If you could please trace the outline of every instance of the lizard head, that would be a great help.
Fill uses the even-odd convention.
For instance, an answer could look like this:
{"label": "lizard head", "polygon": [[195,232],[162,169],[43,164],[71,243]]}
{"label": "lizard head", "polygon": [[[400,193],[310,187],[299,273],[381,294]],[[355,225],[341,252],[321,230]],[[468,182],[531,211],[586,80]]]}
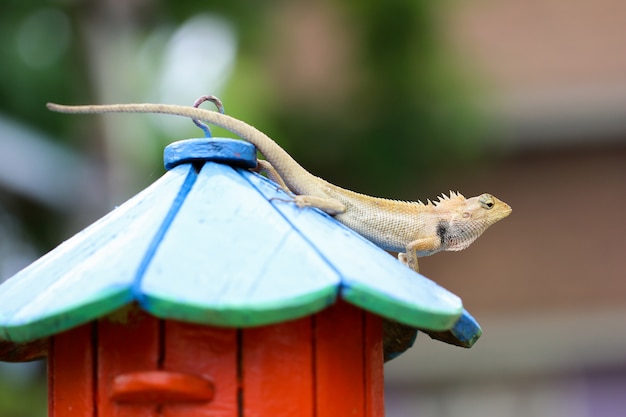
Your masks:
{"label": "lizard head", "polygon": [[509,205],[493,196],[485,193],[478,196],[466,199],[460,194],[451,193],[449,198],[440,199],[437,209],[446,207],[450,215],[448,219],[442,218],[438,226],[438,234],[441,240],[443,250],[452,251],[458,251],[466,248],[484,232],[488,227],[509,215],[512,210]]}

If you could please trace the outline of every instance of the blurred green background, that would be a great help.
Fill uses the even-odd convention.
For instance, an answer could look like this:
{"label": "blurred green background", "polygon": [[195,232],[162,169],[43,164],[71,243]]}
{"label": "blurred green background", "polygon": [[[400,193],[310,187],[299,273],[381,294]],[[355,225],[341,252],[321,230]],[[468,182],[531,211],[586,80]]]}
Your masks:
{"label": "blurred green background", "polygon": [[[80,159],[74,162],[91,175],[89,205],[105,208],[140,189],[159,175],[162,146],[171,141],[202,134],[186,121],[144,116],[109,118],[63,116],[46,111],[46,101],[74,104],[153,101],[190,105],[201,94],[217,94],[225,103],[227,112],[268,132],[310,170],[334,182],[366,193],[409,199],[414,187],[426,184],[440,172],[477,158],[481,153],[480,120],[470,103],[472,84],[438,32],[442,7],[425,1],[369,1],[308,3],[304,2],[239,1],[206,3],[138,1],[120,4],[113,2],[11,2],[3,2],[0,23],[3,39],[1,55],[0,111],[13,122],[29,127]],[[54,212],[60,221],[46,222],[35,208],[30,218],[16,212],[27,228],[38,230],[32,236],[46,248],[58,241],[68,211]]]}
{"label": "blurred green background", "polygon": [[[606,394],[626,386],[625,338],[612,331],[626,318],[623,264],[626,230],[622,212],[626,197],[626,63],[622,47],[626,46],[626,7],[608,0],[568,2],[557,0],[519,4],[511,0],[485,0],[470,3],[415,0],[233,1],[226,2],[100,1],[6,1],[0,4],[0,147],[4,161],[0,166],[0,282],[162,176],[162,149],[168,142],[203,135],[190,121],[164,116],[140,115],[83,116],[50,113],[44,108],[47,101],[68,104],[151,102],[190,105],[201,94],[215,94],[223,100],[227,113],[262,129],[312,172],[332,182],[366,194],[409,200],[432,198],[451,189],[471,195],[489,191],[513,205],[514,214],[464,253],[439,255],[421,263],[423,273],[458,294],[485,329],[484,339],[468,352],[420,338],[415,348],[386,367],[388,416],[543,415],[610,416],[623,409],[619,395]],[[0,364],[0,417],[45,416],[45,366]],[[582,322],[593,334],[572,338]],[[231,135],[214,128],[215,135]]]}

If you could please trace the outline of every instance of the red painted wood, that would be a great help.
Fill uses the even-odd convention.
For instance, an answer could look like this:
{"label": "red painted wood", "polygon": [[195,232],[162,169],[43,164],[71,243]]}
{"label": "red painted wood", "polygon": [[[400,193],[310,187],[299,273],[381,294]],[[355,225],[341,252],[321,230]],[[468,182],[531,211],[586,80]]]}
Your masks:
{"label": "red painted wood", "polygon": [[242,330],[243,397],[244,417],[314,417],[314,404],[312,334],[312,317],[307,317],[298,320],[267,326]]}
{"label": "red painted wood", "polygon": [[210,381],[197,375],[165,371],[146,371],[118,375],[114,379],[111,398],[120,403],[157,403],[161,404],[172,403],[185,403],[208,402],[214,397],[214,387]]}
{"label": "red painted wood", "polygon": [[162,417],[238,417],[238,404],[237,397],[239,385],[237,374],[237,330],[229,328],[220,328],[167,320],[165,324],[164,336],[165,354],[163,361],[163,369],[171,371],[193,373],[208,379],[214,384],[215,392],[214,398],[210,403],[187,405],[167,405],[162,408]]}
{"label": "red painted wood", "polygon": [[95,399],[93,391],[94,384],[93,371],[94,348],[92,342],[92,324],[88,324],[58,334],[52,337],[49,346],[48,371],[48,393],[49,417],[94,416]]}
{"label": "red painted wood", "polygon": [[160,417],[158,411],[158,405],[152,404],[143,405],[131,404],[119,404],[112,399],[115,378],[121,374],[158,369],[161,350],[159,344],[159,320],[141,311],[133,306],[119,311],[101,319],[97,323],[98,331],[97,368],[99,376],[98,387],[98,416],[107,417]]}
{"label": "red painted wood", "polygon": [[[91,324],[54,336],[50,344],[49,373],[50,389],[50,417],[83,416],[130,417],[249,417],[282,416],[323,417],[348,416],[380,417],[384,416],[382,330],[381,319],[342,301],[314,316],[269,326],[241,330],[211,327],[173,321],[161,321],[133,307],[125,309]],[[210,396],[209,380],[215,389],[213,401],[184,404],[169,404],[181,391]],[[147,405],[129,401],[156,401]],[[97,382],[93,376],[94,370],[100,374]]]}
{"label": "red painted wood", "polygon": [[382,319],[378,316],[365,312],[364,315],[365,322],[364,333],[364,358],[365,380],[365,417],[383,417],[385,413],[384,406],[384,383],[382,325]]}
{"label": "red painted wood", "polygon": [[337,304],[315,315],[315,369],[316,391],[316,417],[359,416],[365,416],[364,368],[363,323],[365,313],[361,310],[340,300]]}

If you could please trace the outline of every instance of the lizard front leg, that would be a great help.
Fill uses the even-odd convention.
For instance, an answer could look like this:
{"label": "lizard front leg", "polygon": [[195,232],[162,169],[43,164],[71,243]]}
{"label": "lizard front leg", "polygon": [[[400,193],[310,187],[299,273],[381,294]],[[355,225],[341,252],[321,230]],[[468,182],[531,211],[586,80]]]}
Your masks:
{"label": "lizard front leg", "polygon": [[410,242],[406,247],[406,253],[398,253],[398,260],[405,265],[417,272],[419,272],[418,260],[418,256],[425,256],[435,252],[440,248],[441,244],[440,237],[435,237],[423,238]]}

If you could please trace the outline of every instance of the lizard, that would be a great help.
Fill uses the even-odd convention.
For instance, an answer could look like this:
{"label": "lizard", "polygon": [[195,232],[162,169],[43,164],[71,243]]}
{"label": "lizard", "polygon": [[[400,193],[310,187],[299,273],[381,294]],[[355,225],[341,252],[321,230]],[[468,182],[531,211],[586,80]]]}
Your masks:
{"label": "lizard", "polygon": [[184,106],[146,103],[136,104],[70,106],[48,103],[47,108],[55,112],[88,114],[103,113],[155,113],[181,116],[209,123],[225,129],[254,145],[264,157],[261,167],[289,193],[298,207],[317,207],[383,249],[398,253],[399,261],[419,273],[418,257],[428,256],[441,251],[459,251],[466,248],[473,242],[490,226],[509,215],[512,210],[509,205],[488,193],[468,198],[459,193],[450,191],[449,195],[444,194],[434,201],[401,201],[370,196],[342,188],[314,175],[305,169],[271,138],[252,126],[235,118],[218,112]]}

